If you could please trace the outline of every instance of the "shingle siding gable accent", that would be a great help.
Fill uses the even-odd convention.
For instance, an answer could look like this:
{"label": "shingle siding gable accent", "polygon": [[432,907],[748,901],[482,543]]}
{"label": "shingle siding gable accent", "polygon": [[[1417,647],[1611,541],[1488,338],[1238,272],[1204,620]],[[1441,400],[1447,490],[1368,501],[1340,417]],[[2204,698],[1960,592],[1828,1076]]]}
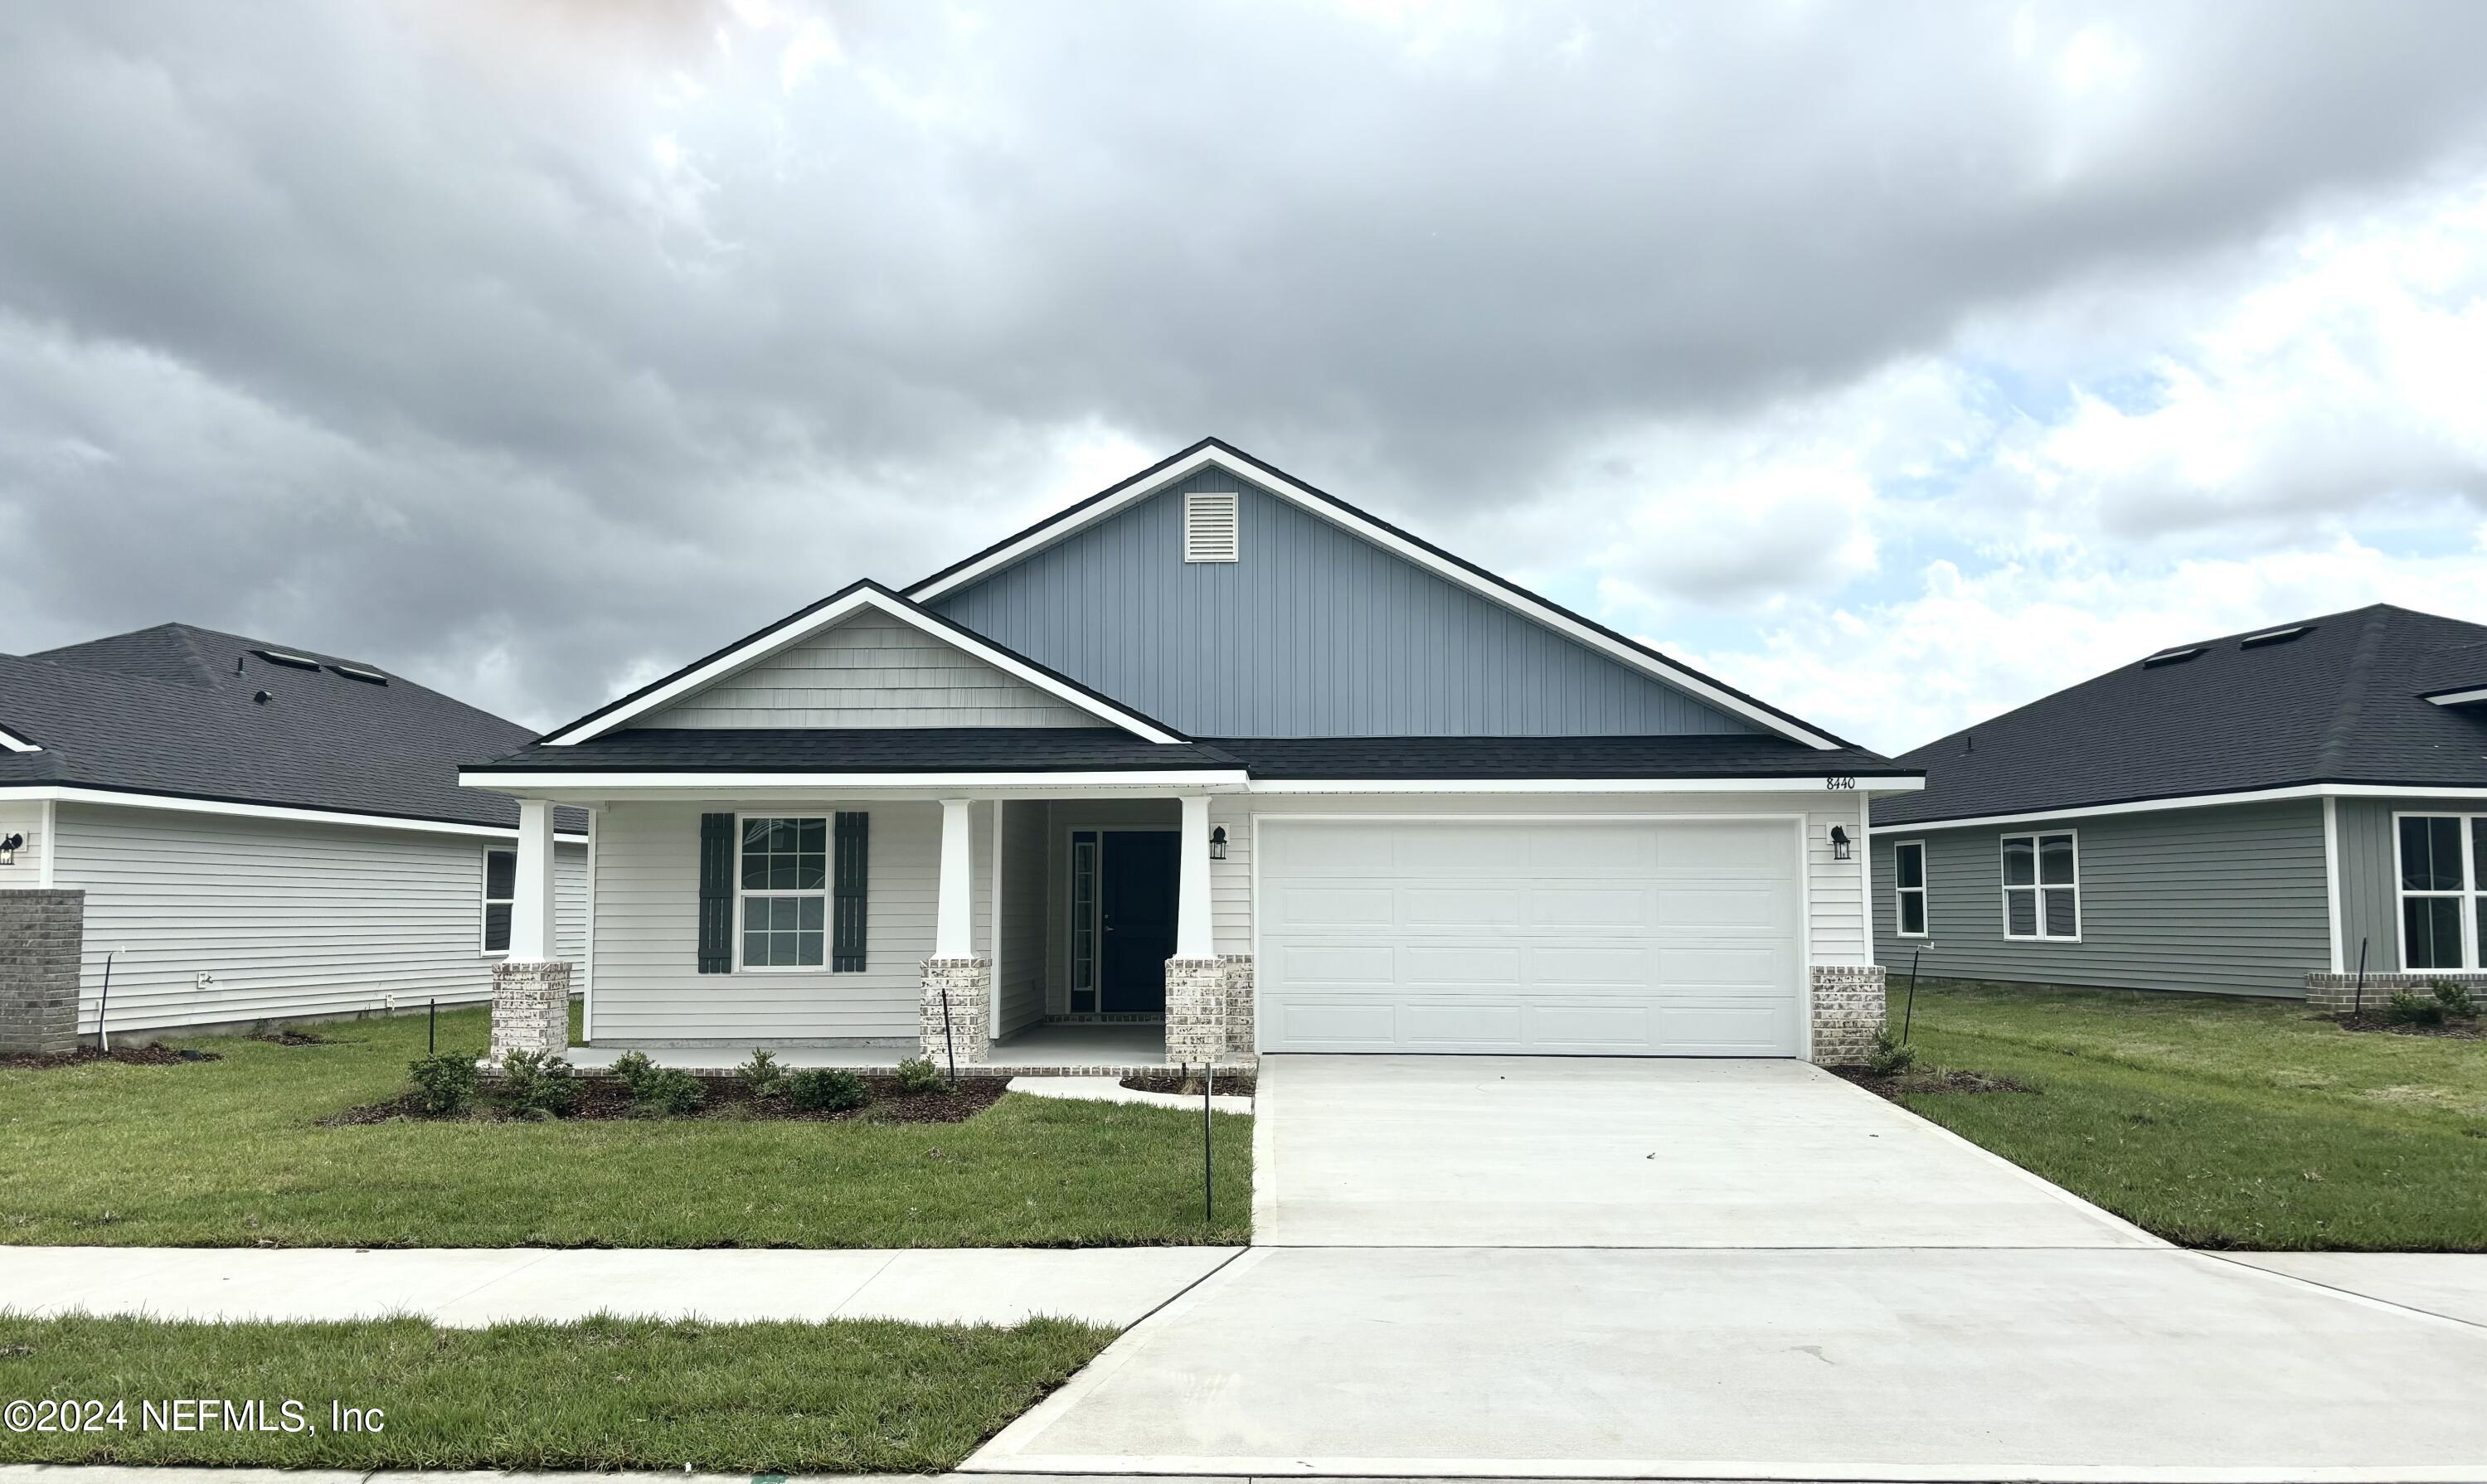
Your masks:
{"label": "shingle siding gable accent", "polygon": [[[1928,977],[2302,998],[2305,975],[2329,967],[2330,940],[2321,800],[2307,800],[2071,818],[2031,825],[1917,829],[1877,826],[1873,837],[1874,935],[1877,960],[1895,972],[1905,972],[1918,949]],[[2082,941],[2057,943],[2003,937],[1999,842],[2004,835],[2066,831],[2078,831]],[[1929,935],[1920,940],[1896,935],[1893,848],[1912,838],[1925,842]]]}
{"label": "shingle siding gable accent", "polygon": [[[1742,734],[1753,727],[1433,574],[1223,470],[1205,469],[1131,508],[929,605],[942,616],[1191,735],[1268,736]],[[1239,494],[1242,560],[1229,564],[1184,562],[1184,495],[1229,491]]]}
{"label": "shingle siding gable accent", "polygon": [[1105,725],[1101,719],[898,619],[877,613],[862,613],[633,723],[633,728],[790,728],[1006,727],[1088,728]]}

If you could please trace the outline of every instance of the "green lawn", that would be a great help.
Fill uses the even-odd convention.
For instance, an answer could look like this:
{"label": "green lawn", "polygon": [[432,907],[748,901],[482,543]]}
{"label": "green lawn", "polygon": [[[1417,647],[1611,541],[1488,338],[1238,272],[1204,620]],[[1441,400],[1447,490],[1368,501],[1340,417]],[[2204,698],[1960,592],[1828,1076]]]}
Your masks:
{"label": "green lawn", "polygon": [[[2344,1031],[2295,1004],[2201,996],[2031,990],[2015,986],[1925,983],[1917,991],[1913,1042],[1923,1063],[2007,1075],[2039,1093],[1909,1096],[1907,1107],[2167,1239],[2191,1246],[2268,1250],[2487,1250],[2487,1042]],[[1899,1026],[1905,983],[1894,983],[1890,1017]]]}
{"label": "green lawn", "polygon": [[[317,1027],[336,1044],[289,1048],[237,1037],[191,1042],[224,1059],[173,1065],[0,1071],[0,1243],[97,1245],[809,1247],[1136,1245],[1246,1241],[1250,1201],[1249,1119],[1216,1114],[1216,1225],[1203,1223],[1200,1115],[1175,1110],[1012,1096],[963,1124],[691,1120],[557,1123],[391,1123],[325,1129],[321,1116],[394,1096],[426,1041],[421,1016]],[[484,1011],[442,1015],[441,1046],[481,1049],[488,1035]]]}
{"label": "green lawn", "polygon": [[[119,1401],[122,1426],[94,1432],[18,1432],[16,1416],[0,1433],[0,1463],[165,1464],[348,1469],[684,1470],[724,1473],[944,1470],[1086,1362],[1111,1338],[1111,1332],[1051,1319],[1009,1329],[916,1326],[871,1321],[728,1326],[604,1320],[460,1332],[414,1320],[337,1324],[174,1324],[85,1317],[41,1321],[0,1317],[0,1398]],[[260,1399],[271,1427],[295,1417],[317,1431],[226,1431],[220,1410],[210,1430],[173,1431],[141,1405],[174,1398]],[[331,1406],[382,1410],[378,1432],[336,1429]]]}

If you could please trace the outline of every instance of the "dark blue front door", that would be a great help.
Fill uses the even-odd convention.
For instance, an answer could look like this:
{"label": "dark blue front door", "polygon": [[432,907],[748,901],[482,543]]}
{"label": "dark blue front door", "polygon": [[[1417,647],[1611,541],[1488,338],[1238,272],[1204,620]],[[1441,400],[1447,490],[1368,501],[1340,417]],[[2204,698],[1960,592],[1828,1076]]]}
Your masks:
{"label": "dark blue front door", "polygon": [[1169,831],[1105,831],[1102,889],[1103,963],[1101,1010],[1111,1013],[1161,1013],[1164,1007],[1164,963],[1173,953],[1176,934],[1179,834]]}

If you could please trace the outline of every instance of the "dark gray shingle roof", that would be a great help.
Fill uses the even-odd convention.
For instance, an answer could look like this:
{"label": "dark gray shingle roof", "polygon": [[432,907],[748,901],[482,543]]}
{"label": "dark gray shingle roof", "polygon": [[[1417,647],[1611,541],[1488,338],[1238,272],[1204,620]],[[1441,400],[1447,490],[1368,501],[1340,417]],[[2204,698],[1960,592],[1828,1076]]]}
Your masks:
{"label": "dark gray shingle roof", "polygon": [[[0,752],[0,783],[47,783],[513,828],[517,807],[507,797],[458,785],[457,765],[504,754],[529,740],[526,728],[394,675],[379,686],[333,673],[270,664],[250,651],[272,648],[332,664],[360,664],[317,651],[177,623],[22,656],[0,655],[0,728],[41,746],[38,753]],[[559,828],[582,832],[584,814],[563,810]]]}
{"label": "dark gray shingle roof", "polygon": [[2421,786],[2487,786],[2487,719],[2478,708],[2443,708],[2423,699],[2424,694],[2487,681],[2487,627],[2384,604],[2299,621],[2310,630],[2300,637],[2247,649],[2239,640],[2296,625],[2281,624],[2169,647],[2202,649],[2195,657],[2149,668],[2137,661],[1901,756],[1898,761],[1927,770],[1926,789],[1876,802],[1875,827],[2331,783]]}

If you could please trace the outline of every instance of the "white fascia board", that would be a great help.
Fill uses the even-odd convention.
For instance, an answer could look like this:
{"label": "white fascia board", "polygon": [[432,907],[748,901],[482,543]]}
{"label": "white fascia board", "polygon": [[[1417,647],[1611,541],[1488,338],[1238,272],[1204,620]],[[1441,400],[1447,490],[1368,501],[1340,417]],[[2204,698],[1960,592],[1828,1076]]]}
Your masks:
{"label": "white fascia board", "polygon": [[892,601],[870,589],[862,589],[794,622],[764,633],[611,712],[543,738],[545,745],[571,746],[598,737],[683,699],[869,608],[898,619],[941,643],[983,661],[1099,719],[1159,744],[1185,740],[1119,708],[1106,704],[965,632],[937,625],[905,604]]}
{"label": "white fascia board", "polygon": [[1820,750],[1836,750],[1837,742],[1774,715],[1665,660],[1617,641],[1523,593],[1481,578],[1469,570],[1269,471],[1235,460],[1214,448],[1202,450],[1105,500],[1040,527],[1024,536],[959,569],[908,590],[907,597],[927,604],[1103,520],[1204,468],[1215,467],[1278,495],[1317,517],[1344,528],[1423,568],[1670,686],[1689,693],[1779,735]]}
{"label": "white fascia board", "polygon": [[0,728],[0,751],[22,754],[42,752],[42,747],[14,734],[4,728]]}
{"label": "white fascia board", "polygon": [[[1689,793],[1811,793],[1849,798],[1861,793],[1910,792],[1923,788],[1923,779],[1847,779],[1845,775],[1759,778],[1577,779],[1523,778],[1508,779],[1255,780],[1249,784],[1249,792],[1276,794],[1388,794],[1411,793],[1467,794]],[[1831,787],[1831,777],[1841,778],[1845,786]]]}
{"label": "white fascia board", "polygon": [[[0,785],[0,799],[26,799],[293,822],[349,826],[414,833],[516,839],[516,827],[493,827],[456,822],[143,793],[68,785]],[[555,837],[563,842],[584,844],[589,837],[584,833],[561,832]]]}
{"label": "white fascia board", "polygon": [[2043,822],[2088,817],[2278,801],[2375,797],[2465,801],[2487,800],[2487,787],[2335,783],[2292,785],[2260,790],[2187,796],[1942,820],[1903,822],[1885,826],[1886,832],[1905,830],[1913,832]]}
{"label": "white fascia board", "polygon": [[2474,703],[2487,700],[2487,688],[2475,688],[2469,690],[2433,695],[2426,698],[2431,703],[2441,706],[2457,706]]}
{"label": "white fascia board", "polygon": [[542,797],[685,790],[707,793],[808,791],[813,792],[862,789],[914,791],[927,794],[962,790],[1009,790],[1025,794],[1097,789],[1146,790],[1169,795],[1187,792],[1242,792],[1248,779],[1241,770],[1197,771],[929,772],[884,773],[832,772],[672,772],[636,773],[560,770],[556,772],[468,773],[461,776],[461,785]]}

